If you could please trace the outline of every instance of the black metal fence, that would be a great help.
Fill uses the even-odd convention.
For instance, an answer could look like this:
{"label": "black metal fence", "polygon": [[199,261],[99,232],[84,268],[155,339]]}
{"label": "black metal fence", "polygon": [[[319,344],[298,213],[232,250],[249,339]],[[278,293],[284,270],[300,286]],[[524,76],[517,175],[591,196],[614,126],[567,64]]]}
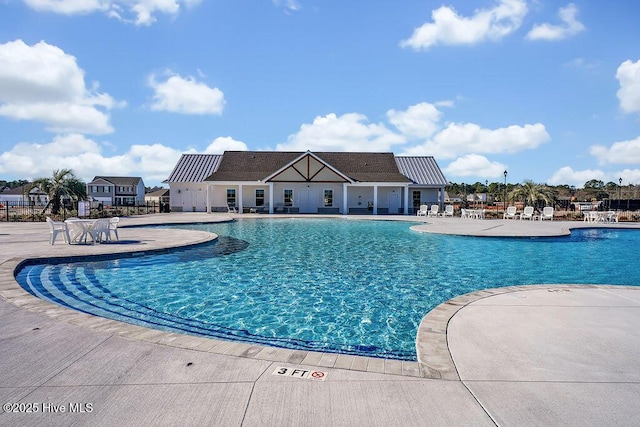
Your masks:
{"label": "black metal fence", "polygon": [[[36,222],[45,221],[48,216],[55,220],[64,220],[71,217],[77,217],[79,216],[77,203],[64,205],[58,214],[52,214],[50,206],[35,204],[27,202],[0,202],[0,222],[26,222],[31,221]],[[127,216],[160,213],[165,213],[169,212],[169,203],[148,202],[143,205],[121,206],[109,205],[105,206],[101,203],[92,202],[86,210],[85,208],[83,218],[104,218],[118,216]]]}

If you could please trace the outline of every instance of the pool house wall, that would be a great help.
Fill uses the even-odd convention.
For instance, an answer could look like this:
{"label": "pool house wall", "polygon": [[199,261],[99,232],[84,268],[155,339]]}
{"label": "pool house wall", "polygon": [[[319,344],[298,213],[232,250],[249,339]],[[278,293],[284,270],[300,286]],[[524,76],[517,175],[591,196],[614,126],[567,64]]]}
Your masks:
{"label": "pool house wall", "polygon": [[[394,157],[392,153],[325,153],[233,152],[227,152],[223,155],[183,155],[167,180],[170,188],[170,207],[173,212],[227,212],[229,203],[241,213],[256,211],[262,213],[356,214],[414,214],[420,205],[443,204],[446,180],[432,157]],[[290,190],[287,194],[290,203],[285,203],[285,190]],[[339,164],[339,168],[333,167],[331,163]],[[261,190],[259,197],[255,194],[257,190]]]}
{"label": "pool house wall", "polygon": [[[285,205],[284,190],[292,190],[294,203],[286,209],[286,213],[338,214],[373,214],[376,206],[376,214],[415,214],[412,198],[414,190],[420,192],[421,203],[434,204],[438,203],[439,189],[418,189],[403,185],[374,185],[377,189],[377,200],[373,184],[346,184],[347,198],[347,210],[344,209],[344,194],[345,185],[341,183],[280,183],[241,183],[210,184],[208,210],[206,202],[206,189],[196,188],[184,189],[179,196],[187,201],[184,208],[180,205],[178,211],[213,212],[227,212],[227,200],[228,190],[232,190],[235,195],[235,203],[231,203],[240,211],[249,212],[251,208],[263,213],[268,213],[270,205],[270,192],[273,187],[273,209],[275,213],[282,212]],[[330,204],[326,206],[324,200],[325,190],[331,190],[332,199]],[[255,190],[264,190],[264,204],[260,205]],[[189,200],[196,200],[195,210]],[[405,213],[405,204],[409,208]],[[373,201],[377,201],[377,207]]]}

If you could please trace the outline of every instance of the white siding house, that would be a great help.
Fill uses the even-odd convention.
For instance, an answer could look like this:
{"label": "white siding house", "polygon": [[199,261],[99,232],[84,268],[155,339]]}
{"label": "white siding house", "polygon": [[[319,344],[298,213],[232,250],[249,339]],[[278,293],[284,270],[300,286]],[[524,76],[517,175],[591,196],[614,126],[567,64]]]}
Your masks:
{"label": "white siding house", "polygon": [[417,205],[427,203],[442,203],[446,180],[432,157],[395,157],[392,153],[308,152],[228,151],[221,155],[189,154],[183,155],[166,181],[170,186],[171,211],[224,212],[233,207],[240,212],[291,213],[374,214],[412,214]]}

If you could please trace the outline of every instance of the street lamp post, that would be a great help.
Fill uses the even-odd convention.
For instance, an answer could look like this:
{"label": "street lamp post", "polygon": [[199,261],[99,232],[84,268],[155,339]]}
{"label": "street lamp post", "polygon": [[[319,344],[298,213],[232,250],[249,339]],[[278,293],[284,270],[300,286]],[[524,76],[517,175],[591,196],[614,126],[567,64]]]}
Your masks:
{"label": "street lamp post", "polygon": [[621,197],[621,189],[622,179],[620,176],[619,180],[618,197],[618,203],[617,210],[620,211]]}
{"label": "street lamp post", "polygon": [[506,212],[506,208],[507,192],[507,178],[508,172],[506,169],[504,172],[504,194],[503,207],[503,211]]}

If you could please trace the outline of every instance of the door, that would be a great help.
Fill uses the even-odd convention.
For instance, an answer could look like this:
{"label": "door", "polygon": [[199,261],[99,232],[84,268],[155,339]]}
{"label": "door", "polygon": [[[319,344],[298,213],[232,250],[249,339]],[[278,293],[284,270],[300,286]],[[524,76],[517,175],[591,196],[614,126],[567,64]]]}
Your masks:
{"label": "door", "polygon": [[392,193],[388,195],[389,214],[395,214],[399,213],[399,210],[401,206],[400,201],[401,195],[398,193]]}
{"label": "door", "polygon": [[300,190],[299,193],[299,205],[300,213],[317,213],[317,190]]}

